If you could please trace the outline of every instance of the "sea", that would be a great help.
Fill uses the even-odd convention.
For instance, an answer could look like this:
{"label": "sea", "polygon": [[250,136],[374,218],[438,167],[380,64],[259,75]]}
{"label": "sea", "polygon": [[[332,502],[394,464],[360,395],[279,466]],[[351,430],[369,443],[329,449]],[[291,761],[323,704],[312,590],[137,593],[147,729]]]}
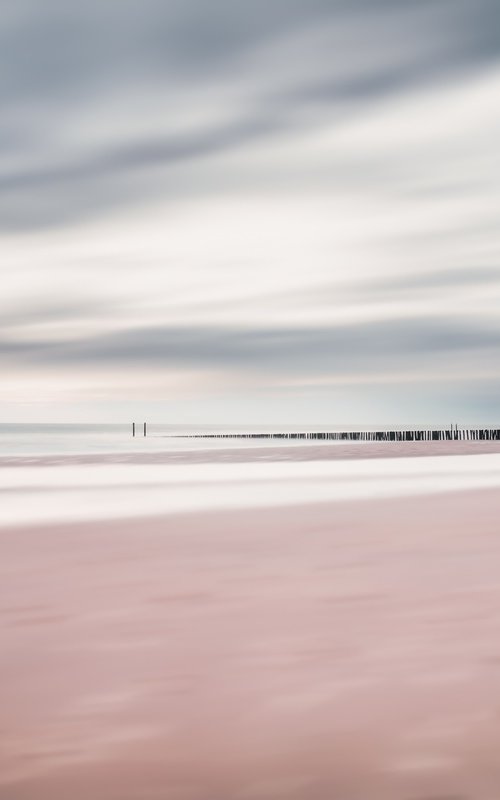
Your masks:
{"label": "sea", "polygon": [[208,426],[188,427],[149,424],[147,437],[142,436],[142,426],[138,426],[133,438],[131,424],[7,424],[0,424],[0,526],[52,525],[73,522],[96,522],[112,519],[134,519],[171,514],[317,503],[366,500],[387,497],[419,495],[475,489],[500,489],[500,454],[495,446],[465,457],[460,454],[465,443],[457,442],[453,453],[436,455],[433,445],[416,459],[412,444],[397,446],[398,458],[391,457],[392,445],[381,446],[370,459],[363,457],[364,442],[351,443],[349,456],[339,449],[339,458],[333,457],[332,447],[342,443],[300,440],[199,438],[206,434],[229,433],[274,433],[276,428],[265,427],[225,428]]}
{"label": "sea", "polygon": [[[70,455],[108,453],[144,453],[241,448],[276,446],[277,442],[272,440],[199,438],[211,434],[243,433],[248,434],[279,432],[279,427],[266,425],[258,426],[173,425],[154,423],[147,423],[147,437],[143,437],[143,423],[136,423],[136,436],[132,437],[132,424],[52,423],[0,423],[0,456]],[[304,444],[303,440],[280,440],[280,446],[291,447]],[[298,432],[317,429],[317,426],[305,427],[289,426],[285,432]],[[334,431],[336,427],[320,429]]]}

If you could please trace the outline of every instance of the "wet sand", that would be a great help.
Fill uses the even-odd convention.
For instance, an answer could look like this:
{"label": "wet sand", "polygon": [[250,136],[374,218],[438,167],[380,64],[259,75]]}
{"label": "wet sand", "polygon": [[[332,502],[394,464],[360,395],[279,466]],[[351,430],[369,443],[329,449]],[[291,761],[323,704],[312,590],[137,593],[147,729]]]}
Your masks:
{"label": "wet sand", "polygon": [[138,449],[129,452],[107,453],[20,455],[0,456],[0,468],[15,467],[128,464],[133,465],[164,464],[203,464],[226,463],[281,462],[285,461],[302,462],[349,460],[359,461],[377,459],[491,454],[500,454],[500,441],[375,442],[342,443],[320,442],[306,445],[292,441],[280,446],[270,442],[245,448],[236,439],[233,447],[204,448],[157,451],[148,447],[154,436],[137,445]]}
{"label": "wet sand", "polygon": [[7,800],[269,800],[494,800],[500,795],[500,492],[489,490],[278,508],[170,515],[166,517],[0,530],[1,565],[0,799]]}

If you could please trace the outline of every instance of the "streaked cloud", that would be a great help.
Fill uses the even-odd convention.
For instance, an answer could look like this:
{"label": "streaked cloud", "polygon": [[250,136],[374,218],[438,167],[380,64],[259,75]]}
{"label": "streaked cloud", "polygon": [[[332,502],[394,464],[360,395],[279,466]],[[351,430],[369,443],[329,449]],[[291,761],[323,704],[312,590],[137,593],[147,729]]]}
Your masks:
{"label": "streaked cloud", "polygon": [[[339,121],[388,96],[459,76],[465,70],[479,69],[495,62],[497,51],[492,27],[499,19],[493,0],[445,0],[419,3],[358,0],[354,2],[297,1],[243,4],[217,0],[204,10],[198,2],[107,2],[105,7],[94,0],[72,9],[58,0],[37,3],[27,1],[11,6],[0,23],[0,48],[3,63],[0,96],[6,121],[0,175],[0,219],[5,230],[59,223],[102,212],[125,202],[139,203],[160,193],[175,197],[176,186],[168,186],[168,167],[224,154],[285,131],[310,128]],[[217,190],[200,180],[199,192]]]}
{"label": "streaked cloud", "polygon": [[418,366],[437,357],[445,366],[446,358],[458,355],[475,358],[480,350],[500,359],[500,324],[464,323],[436,318],[410,319],[395,321],[313,328],[273,328],[247,329],[239,327],[173,327],[139,328],[86,339],[50,340],[11,340],[0,345],[0,353],[51,365],[64,364],[93,364],[170,367],[203,367],[208,364],[217,369],[241,372],[249,370],[260,372],[270,370],[275,373],[294,374],[369,373],[397,368],[406,368],[417,360]]}
{"label": "streaked cloud", "polygon": [[[2,131],[0,135],[0,238],[4,276],[0,298],[0,365],[9,380],[44,382],[45,398],[69,370],[83,369],[90,394],[111,398],[113,383],[126,393],[129,367],[150,368],[141,403],[175,380],[195,381],[200,397],[216,382],[224,388],[243,375],[249,391],[266,391],[275,379],[291,387],[310,380],[352,382],[353,398],[360,381],[407,380],[412,371],[415,383],[436,379],[436,407],[440,406],[439,369],[444,382],[462,366],[461,393],[469,410],[475,380],[494,380],[498,353],[497,315],[500,302],[500,252],[497,228],[500,179],[497,169],[500,75],[498,4],[492,0],[436,0],[417,3],[388,0],[279,0],[247,4],[216,0],[205,6],[194,0],[90,1],[72,8],[58,0],[23,0],[5,3],[0,20]],[[234,402],[222,391],[221,407]],[[17,413],[14,402],[1,413]],[[98,404],[87,413],[100,415]],[[286,413],[294,419],[293,401]]]}

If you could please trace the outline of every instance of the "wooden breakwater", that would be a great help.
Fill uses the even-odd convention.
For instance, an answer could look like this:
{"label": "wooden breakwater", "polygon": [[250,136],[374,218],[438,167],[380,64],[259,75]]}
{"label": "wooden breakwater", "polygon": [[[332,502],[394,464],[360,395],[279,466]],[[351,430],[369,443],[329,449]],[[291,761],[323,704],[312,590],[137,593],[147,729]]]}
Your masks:
{"label": "wooden breakwater", "polygon": [[449,441],[500,441],[500,428],[496,429],[487,428],[469,429],[454,427],[447,429],[388,430],[362,431],[292,432],[258,433],[213,433],[173,435],[168,438],[223,439],[258,439],[327,441],[398,442]]}

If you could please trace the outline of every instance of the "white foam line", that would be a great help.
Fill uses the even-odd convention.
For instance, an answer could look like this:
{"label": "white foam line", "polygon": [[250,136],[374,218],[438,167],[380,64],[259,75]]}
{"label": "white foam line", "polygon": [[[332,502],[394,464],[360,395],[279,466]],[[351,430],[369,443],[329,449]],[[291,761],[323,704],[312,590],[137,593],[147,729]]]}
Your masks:
{"label": "white foam line", "polygon": [[500,454],[484,454],[473,456],[456,456],[338,461],[145,465],[127,464],[8,468],[1,471],[0,525],[14,525],[120,518],[175,513],[187,511],[285,505],[303,503],[432,494],[443,491],[500,488]]}

